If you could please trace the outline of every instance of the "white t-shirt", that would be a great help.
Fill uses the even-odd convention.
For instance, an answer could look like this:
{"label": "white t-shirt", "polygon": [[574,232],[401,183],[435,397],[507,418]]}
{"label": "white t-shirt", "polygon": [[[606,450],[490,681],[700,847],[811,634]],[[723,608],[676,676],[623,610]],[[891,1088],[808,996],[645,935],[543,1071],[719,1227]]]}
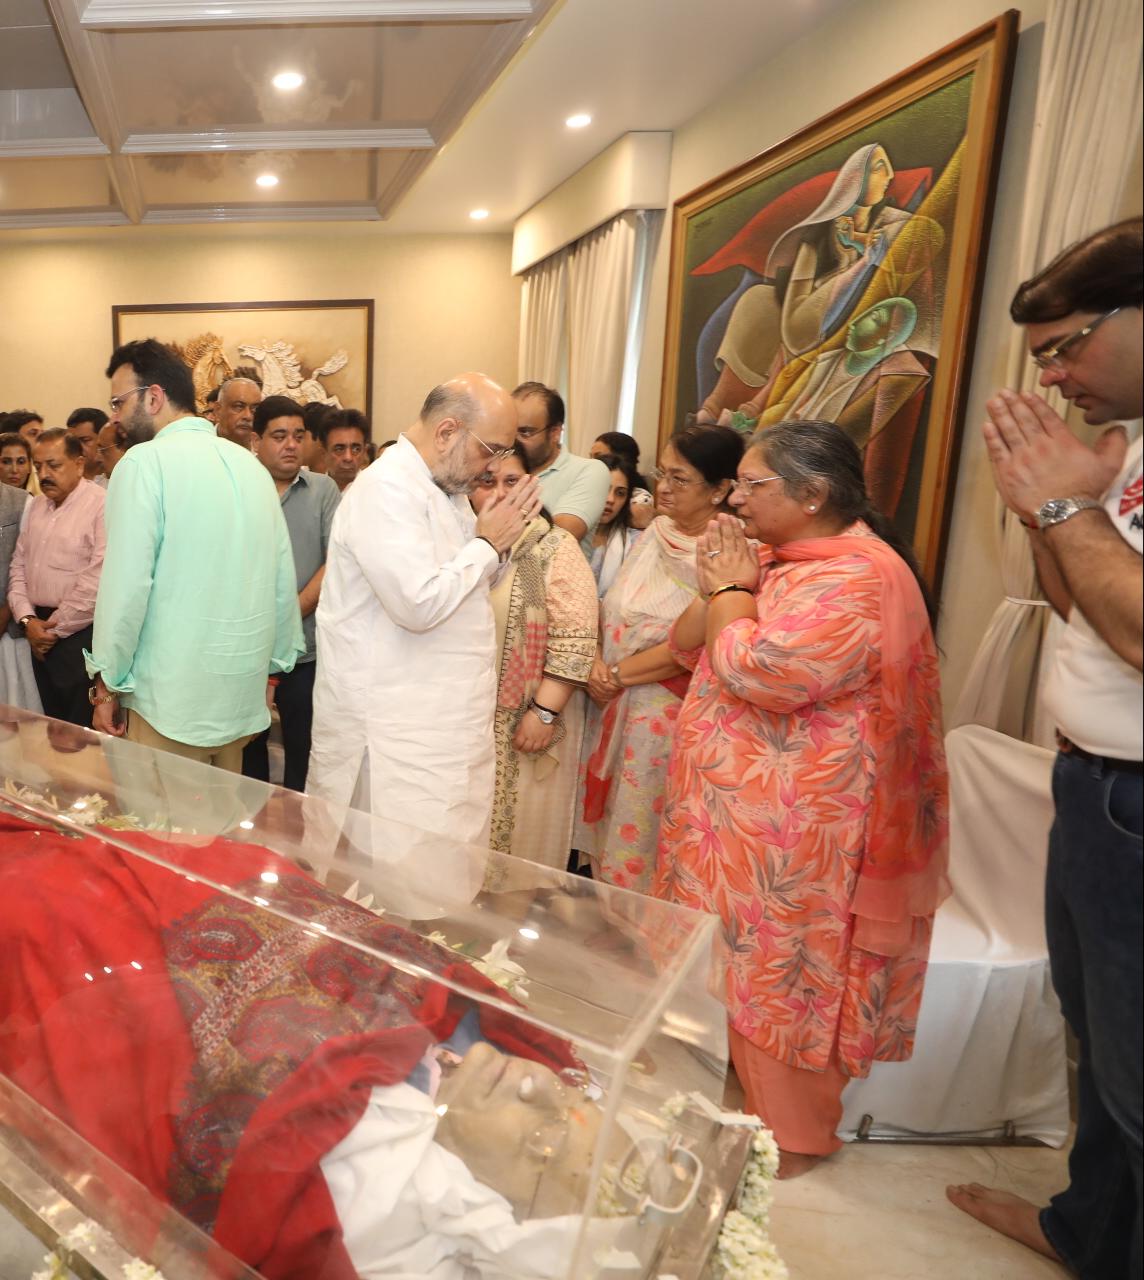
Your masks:
{"label": "white t-shirt", "polygon": [[[1082,748],[1096,754],[1137,761],[1144,758],[1144,678],[1103,641],[1077,607],[1073,608],[1047,678],[1044,691],[1045,705],[1061,732]],[[1139,553],[1144,553],[1144,475],[1141,470],[1144,438],[1138,437],[1129,448],[1123,467],[1105,495],[1104,507],[1122,537]]]}

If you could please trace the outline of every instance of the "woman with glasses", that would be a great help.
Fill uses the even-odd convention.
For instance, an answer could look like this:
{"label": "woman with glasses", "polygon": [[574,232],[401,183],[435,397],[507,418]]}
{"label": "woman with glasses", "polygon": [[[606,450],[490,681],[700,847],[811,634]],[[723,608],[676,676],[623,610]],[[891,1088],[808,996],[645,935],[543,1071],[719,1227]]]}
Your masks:
{"label": "woman with glasses", "polygon": [[594,876],[610,883],[648,893],[654,872],[663,789],[676,717],[690,676],[667,649],[668,630],[695,597],[698,589],[695,554],[698,539],[714,514],[724,509],[743,449],[742,437],[729,427],[691,426],[674,435],[665,447],[655,477],[658,515],[635,545],[603,599],[600,643],[589,683],[589,694],[598,708],[585,738],[582,801],[574,846],[590,858]]}
{"label": "woman with glasses", "polygon": [[[543,512],[531,520],[510,551],[507,566],[489,593],[496,625],[498,686],[494,725],[496,769],[490,843],[496,849],[563,871],[569,858],[585,703],[578,691],[587,684],[596,647],[598,605],[594,578],[576,540]],[[525,450],[518,442],[504,457],[490,458],[488,469],[478,477],[470,499],[477,514],[497,498],[507,498],[528,476]]]}
{"label": "woman with glasses", "polygon": [[747,1107],[772,1125],[790,1177],[837,1149],[842,1089],[849,1078],[867,1075],[872,1061],[910,1057],[936,905],[946,893],[947,787],[932,606],[910,549],[868,501],[859,449],[835,424],[789,421],[757,433],[750,440],[731,502],[739,519],[721,515],[698,542],[700,596],[672,630],[671,652],[696,674],[679,715],[662,825],[656,895],[721,915],[731,949],[727,989],[733,1062],[747,1095]]}

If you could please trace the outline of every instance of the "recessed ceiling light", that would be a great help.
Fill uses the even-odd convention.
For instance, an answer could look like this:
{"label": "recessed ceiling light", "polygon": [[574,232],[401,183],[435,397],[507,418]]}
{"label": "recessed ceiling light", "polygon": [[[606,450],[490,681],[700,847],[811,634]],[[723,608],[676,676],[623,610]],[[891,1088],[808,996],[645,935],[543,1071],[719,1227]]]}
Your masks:
{"label": "recessed ceiling light", "polygon": [[305,77],[300,72],[287,70],[277,74],[272,78],[272,83],[275,88],[284,91],[291,91],[300,88],[305,81]]}
{"label": "recessed ceiling light", "polygon": [[592,121],[591,115],[587,113],[576,113],[566,119],[565,123],[567,128],[574,129],[580,129],[589,125]]}
{"label": "recessed ceiling light", "polygon": [[264,173],[257,176],[255,180],[257,185],[264,188],[271,188],[277,186],[279,182],[278,175],[271,173]]}
{"label": "recessed ceiling light", "polygon": [[486,220],[489,216],[489,210],[484,208],[478,208],[470,211],[469,216],[472,220],[479,221]]}

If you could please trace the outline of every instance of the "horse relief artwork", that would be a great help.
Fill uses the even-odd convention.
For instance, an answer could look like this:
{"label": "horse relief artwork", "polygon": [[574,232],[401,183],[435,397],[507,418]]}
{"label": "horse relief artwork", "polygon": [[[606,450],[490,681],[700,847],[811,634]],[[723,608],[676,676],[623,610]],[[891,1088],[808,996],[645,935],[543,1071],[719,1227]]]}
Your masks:
{"label": "horse relief artwork", "polygon": [[113,308],[113,338],[116,344],[144,337],[155,337],[173,347],[192,371],[198,406],[201,410],[210,391],[238,371],[261,380],[263,396],[285,395],[302,404],[319,403],[338,408],[349,406],[371,411],[373,300],[349,300],[275,303],[213,304],[173,304],[150,306],[122,306]]}
{"label": "horse relief artwork", "polygon": [[745,432],[791,419],[836,421],[863,448],[868,489],[874,501],[912,539],[932,583],[937,582],[947,525],[965,385],[963,370],[974,323],[1011,59],[1013,23],[1007,14],[675,203],[669,305],[660,430],[666,435],[688,420],[725,423]]}

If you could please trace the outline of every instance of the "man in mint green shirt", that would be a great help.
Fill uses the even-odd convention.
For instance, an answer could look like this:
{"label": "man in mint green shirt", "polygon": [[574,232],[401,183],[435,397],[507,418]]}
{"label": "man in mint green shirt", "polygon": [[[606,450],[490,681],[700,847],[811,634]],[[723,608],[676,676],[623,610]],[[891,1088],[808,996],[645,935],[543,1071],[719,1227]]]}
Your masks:
{"label": "man in mint green shirt", "polygon": [[274,482],[252,453],[218,437],[214,425],[194,415],[194,389],[189,370],[173,351],[150,338],[120,347],[109,361],[111,423],[122,425],[129,445],[108,486],[106,507],[107,549],[96,607],[92,650],[87,654],[96,729],[238,772],[244,743],[269,725],[268,686],[305,651],[291,546]]}

